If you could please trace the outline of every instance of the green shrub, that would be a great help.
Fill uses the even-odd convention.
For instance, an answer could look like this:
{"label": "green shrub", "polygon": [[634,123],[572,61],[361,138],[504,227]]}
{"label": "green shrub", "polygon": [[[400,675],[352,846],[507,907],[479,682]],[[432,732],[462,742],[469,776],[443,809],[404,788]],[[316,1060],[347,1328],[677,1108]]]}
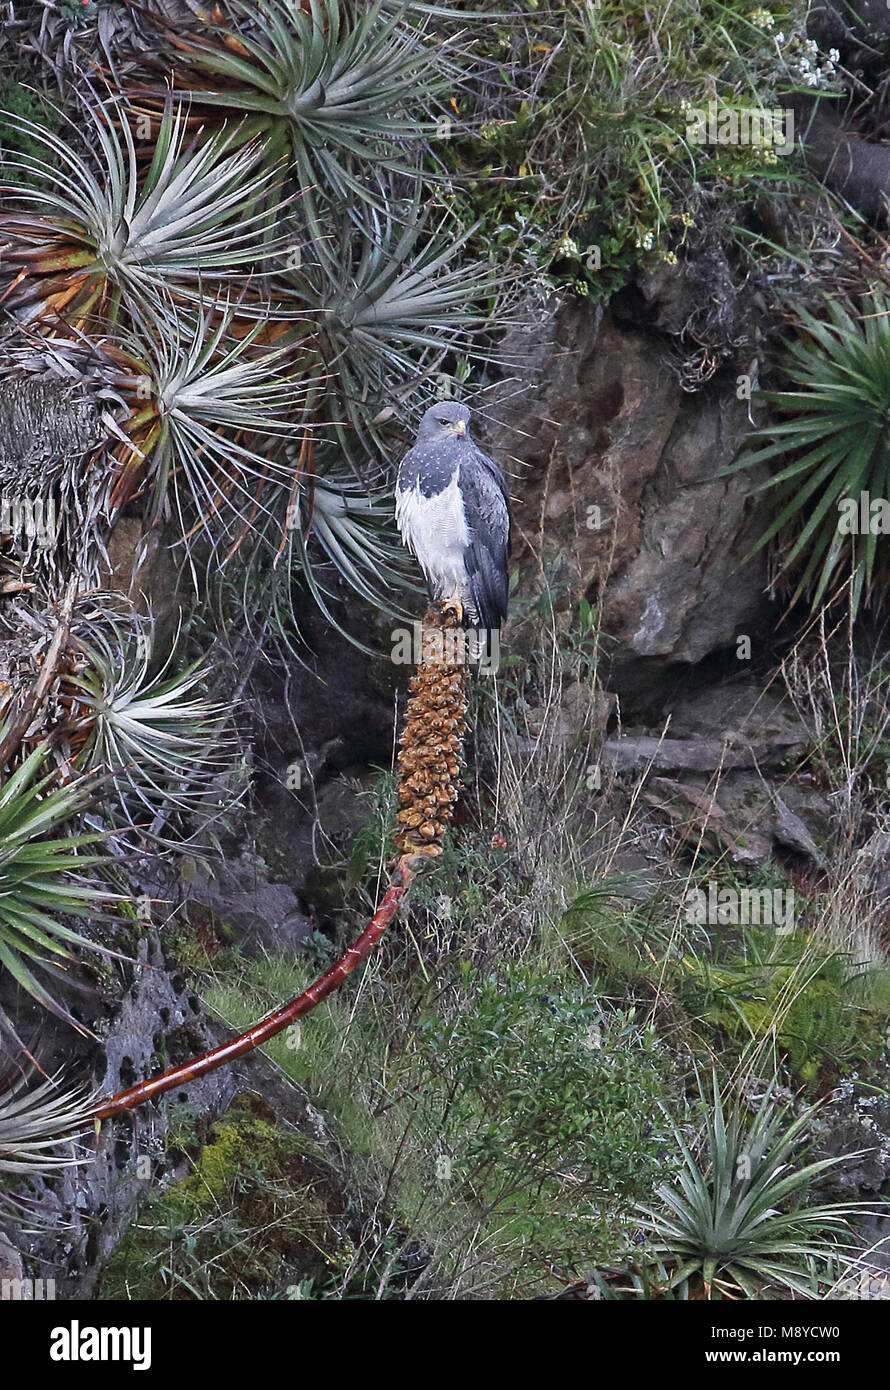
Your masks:
{"label": "green shrub", "polygon": [[481,976],[470,966],[463,967],[460,992],[448,1014],[424,1017],[419,1028],[423,1127],[450,1161],[453,1185],[466,1200],[496,1215],[502,1235],[521,1240],[528,1257],[543,1267],[549,1259],[576,1266],[621,1246],[619,1215],[633,1199],[647,1192],[665,1169],[659,1154],[663,1129],[657,1105],[665,1086],[666,1064],[653,1037],[621,1015],[605,1013],[584,987],[516,964],[498,975]]}
{"label": "green shrub", "polygon": [[483,69],[473,97],[461,92],[453,137],[437,151],[455,177],[448,195],[468,219],[481,216],[480,241],[497,256],[513,255],[552,284],[598,301],[607,299],[637,272],[676,262],[689,238],[722,230],[740,257],[752,233],[745,227],[758,194],[765,189],[773,201],[799,177],[794,155],[778,155],[769,143],[702,144],[690,137],[691,111],[705,109],[711,96],[722,112],[782,107],[781,93],[799,85],[804,68],[822,87],[834,85],[833,63],[806,48],[806,5],[792,4],[778,17],[753,8],[747,14],[717,0],[658,0],[644,8],[624,0],[577,4],[529,5],[509,19],[492,3],[493,21],[476,45]]}
{"label": "green shrub", "polygon": [[[386,1191],[386,1201],[410,1234],[431,1252],[433,1293],[459,1286],[475,1243],[483,1245],[491,1264],[485,1289],[532,1288],[556,1262],[578,1270],[617,1256],[627,1244],[620,1217],[664,1176],[665,1122],[660,1106],[669,1078],[668,1058],[652,1034],[621,1013],[604,1009],[581,981],[519,963],[484,973],[447,955],[437,974],[426,981],[422,972],[387,988],[372,970],[359,987],[357,1004],[346,993],[266,1049],[291,1077],[307,1086],[315,1102],[340,1126],[356,1159]],[[284,961],[244,961],[231,956],[232,973],[221,977],[206,997],[235,1026],[243,1026],[287,993]]]}
{"label": "green shrub", "polygon": [[[44,155],[43,144],[18,123],[21,119],[52,130],[57,123],[54,113],[40,97],[16,82],[0,76],[0,153],[4,163],[8,160],[17,160],[22,156],[32,159]],[[39,184],[39,175],[23,169],[19,174],[29,186]]]}

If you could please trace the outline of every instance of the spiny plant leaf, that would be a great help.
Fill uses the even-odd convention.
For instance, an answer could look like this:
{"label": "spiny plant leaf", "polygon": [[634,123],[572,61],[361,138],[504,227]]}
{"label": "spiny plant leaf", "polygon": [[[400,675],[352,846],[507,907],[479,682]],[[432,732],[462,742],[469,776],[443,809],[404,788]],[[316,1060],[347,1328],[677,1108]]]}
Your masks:
{"label": "spiny plant leaf", "polygon": [[[62,1169],[90,1162],[89,1155],[75,1148],[76,1140],[89,1132],[92,1126],[89,1110],[92,1097],[87,1086],[61,1091],[57,1079],[49,1079],[30,1089],[25,1076],[9,1080],[0,1079],[0,1177],[27,1178],[51,1177]],[[0,1213],[13,1224],[28,1229],[41,1229],[49,1220],[33,1214],[28,1195],[5,1192],[0,1187]]]}
{"label": "spiny plant leaf", "polygon": [[675,1141],[684,1162],[676,1182],[657,1188],[658,1204],[637,1206],[654,1258],[674,1265],[673,1287],[695,1276],[701,1278],[709,1297],[713,1281],[722,1279],[753,1298],[778,1289],[805,1297],[816,1297],[817,1283],[811,1268],[823,1269],[832,1258],[844,1259],[844,1249],[851,1248],[849,1218],[862,1209],[858,1203],[803,1204],[816,1180],[850,1159],[848,1154],[803,1164],[799,1162],[807,1147],[810,1122],[818,1107],[810,1107],[795,1118],[775,1099],[774,1086],[769,1086],[753,1117],[745,1117],[737,1104],[727,1114],[715,1074],[711,1096],[699,1080],[699,1098],[706,1117],[699,1139],[691,1148],[679,1127],[674,1125]]}
{"label": "spiny plant leaf", "polygon": [[191,100],[252,119],[246,129],[264,132],[267,152],[276,158],[290,144],[298,180],[305,189],[319,185],[327,198],[366,201],[371,187],[358,171],[370,165],[405,171],[405,147],[416,144],[435,127],[423,118],[435,97],[458,75],[446,43],[426,40],[428,18],[420,5],[350,5],[338,0],[269,0],[260,8],[234,3],[231,11],[243,20],[236,42],[227,29],[211,37],[191,36],[176,42],[178,69],[187,62],[195,75],[187,90]]}
{"label": "spiny plant leaf", "polygon": [[473,229],[460,230],[448,215],[440,215],[432,231],[428,230],[429,213],[423,211],[421,188],[415,187],[409,199],[390,185],[384,213],[373,206],[358,206],[344,215],[333,233],[310,202],[301,207],[309,231],[307,248],[281,279],[298,312],[306,314],[322,361],[331,378],[324,402],[346,457],[387,450],[387,438],[376,426],[392,413],[392,398],[411,395],[420,414],[442,382],[453,391],[452,377],[440,371],[449,353],[484,355],[482,336],[489,323],[489,306],[506,292],[490,267],[465,259],[464,247]]}
{"label": "spiny plant leaf", "polygon": [[67,678],[78,694],[78,711],[71,733],[82,727],[87,736],[77,758],[78,767],[91,772],[103,771],[112,775],[114,792],[127,825],[142,808],[154,815],[161,806],[187,808],[206,791],[208,781],[221,767],[225,750],[217,744],[223,708],[195,694],[207,674],[200,662],[178,673],[171,671],[176,644],[158,674],[152,674],[153,627],[132,625],[127,631],[118,623],[107,635],[96,629],[83,644],[85,661],[82,671]]}
{"label": "spiny plant leaf", "polygon": [[404,589],[408,570],[403,550],[392,538],[390,523],[392,508],[387,494],[381,491],[369,493],[359,488],[344,473],[320,475],[311,490],[305,487],[299,494],[300,523],[292,527],[289,534],[313,596],[330,619],[326,601],[327,591],[321,578],[315,572],[306,542],[307,535],[316,538],[322,549],[351,588],[374,607],[396,612],[391,606],[387,591]]}
{"label": "spiny plant leaf", "polygon": [[[143,175],[135,141],[119,100],[94,98],[83,104],[80,119],[90,140],[85,153],[78,121],[70,117],[58,133],[17,118],[32,140],[44,150],[46,156],[25,155],[9,164],[21,182],[3,185],[2,192],[24,207],[0,217],[8,264],[26,274],[10,304],[82,324],[92,317],[117,321],[122,301],[135,319],[151,318],[159,297],[172,285],[222,278],[275,254],[275,243],[263,243],[261,197],[278,175],[267,163],[260,141],[238,141],[235,125],[200,142],[187,136],[185,108],[167,99],[154,143],[152,161]],[[39,188],[26,180],[39,179]]]}
{"label": "spiny plant leaf", "polygon": [[[851,534],[839,525],[841,506],[848,499],[858,506],[862,492],[874,499],[887,499],[890,480],[890,301],[878,295],[864,302],[861,315],[849,305],[828,301],[826,322],[801,309],[799,316],[806,336],[789,350],[788,369],[798,389],[762,394],[788,419],[760,430],[753,446],[726,473],[782,459],[782,469],[753,489],[757,492],[776,490],[775,517],[756,545],[759,549],[788,528],[792,539],[782,555],[783,569],[799,571],[792,603],[806,593],[815,612],[846,570],[852,578],[850,594],[854,614],[863,601],[879,608],[886,599],[888,584],[885,545],[876,533]],[[757,439],[771,440],[757,448]]]}
{"label": "spiny plant leaf", "polygon": [[[336,464],[336,451],[330,446],[319,451],[317,470],[295,469],[296,485],[285,510],[266,524],[267,533],[244,552],[237,603],[253,630],[257,616],[291,654],[299,659],[299,637],[304,625],[302,605],[308,595],[338,634],[367,654],[378,655],[365,623],[366,640],[340,620],[337,610],[344,598],[344,583],[374,609],[404,622],[409,615],[395,605],[393,596],[413,588],[413,572],[409,558],[392,530],[392,494],[380,485],[359,486],[343,464]],[[230,594],[235,577],[226,582]]]}
{"label": "spiny plant leaf", "polygon": [[[103,951],[97,944],[64,924],[63,917],[90,917],[118,898],[85,877],[85,872],[102,861],[102,856],[82,851],[102,838],[95,832],[73,836],[63,829],[92,799],[88,784],[82,781],[54,787],[55,773],[44,773],[46,749],[41,745],[0,786],[0,970],[5,971],[35,1000],[79,1030],[86,1031],[38,978],[37,972],[60,978],[74,959],[72,947]],[[15,1033],[7,1017],[0,1011],[0,1025]]]}
{"label": "spiny plant leaf", "polygon": [[125,333],[114,351],[123,370],[112,379],[132,403],[131,419],[125,424],[133,446],[120,452],[121,468],[111,498],[112,516],[132,497],[138,478],[149,477],[152,486],[145,513],[146,526],[173,511],[185,538],[200,529],[214,548],[246,530],[258,529],[258,520],[270,516],[268,493],[290,493],[294,476],[278,445],[301,434],[299,407],[312,383],[295,363],[290,345],[274,346],[260,340],[264,327],[259,321],[236,337],[233,329],[237,310],[231,303],[191,313],[167,304],[159,311],[160,334]]}

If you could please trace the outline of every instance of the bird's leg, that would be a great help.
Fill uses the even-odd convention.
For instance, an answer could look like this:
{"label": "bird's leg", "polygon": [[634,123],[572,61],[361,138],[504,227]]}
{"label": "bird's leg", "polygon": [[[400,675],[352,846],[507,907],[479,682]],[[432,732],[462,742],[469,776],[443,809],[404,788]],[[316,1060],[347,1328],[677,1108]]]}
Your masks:
{"label": "bird's leg", "polygon": [[462,622],[464,614],[463,605],[459,590],[455,590],[453,594],[449,597],[441,600],[441,606],[443,614],[451,611],[455,613],[458,622]]}

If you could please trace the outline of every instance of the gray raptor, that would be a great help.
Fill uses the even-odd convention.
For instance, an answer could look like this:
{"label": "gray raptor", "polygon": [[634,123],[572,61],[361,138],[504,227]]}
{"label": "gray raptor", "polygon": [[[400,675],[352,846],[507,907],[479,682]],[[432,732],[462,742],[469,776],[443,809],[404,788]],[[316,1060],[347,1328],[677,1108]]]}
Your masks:
{"label": "gray raptor", "polygon": [[447,400],[429,407],[421,421],[415,444],[401,461],[396,486],[396,520],[401,536],[421,564],[432,600],[456,600],[470,626],[498,630],[508,614],[508,558],[510,550],[510,516],[508,488],[499,467],[474,444],[469,432],[470,412],[465,405]]}

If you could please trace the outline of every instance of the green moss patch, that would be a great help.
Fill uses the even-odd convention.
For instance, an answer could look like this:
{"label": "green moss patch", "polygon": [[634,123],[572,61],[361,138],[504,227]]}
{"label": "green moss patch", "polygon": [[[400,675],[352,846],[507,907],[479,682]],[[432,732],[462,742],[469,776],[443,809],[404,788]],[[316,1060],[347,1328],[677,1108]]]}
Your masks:
{"label": "green moss patch", "polygon": [[350,1243],[344,1233],[344,1200],[333,1175],[311,1151],[311,1142],[279,1121],[271,1108],[256,1096],[241,1093],[225,1116],[214,1123],[200,1145],[194,1127],[170,1131],[168,1150],[184,1144],[192,1166],[188,1175],[151,1197],[104,1269],[97,1296],[101,1299],[173,1300],[302,1297],[330,1277],[334,1267],[349,1255]]}

